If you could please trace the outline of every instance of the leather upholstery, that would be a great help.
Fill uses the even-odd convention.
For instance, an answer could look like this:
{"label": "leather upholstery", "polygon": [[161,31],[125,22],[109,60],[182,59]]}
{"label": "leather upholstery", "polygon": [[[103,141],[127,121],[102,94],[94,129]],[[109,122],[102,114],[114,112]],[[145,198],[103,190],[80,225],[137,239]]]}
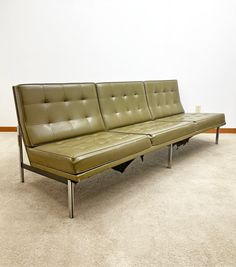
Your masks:
{"label": "leather upholstery", "polygon": [[201,131],[205,129],[217,127],[225,124],[225,115],[221,113],[182,113],[184,114],[180,114],[160,119],[159,121],[172,122],[179,122],[183,121],[188,122],[192,122],[196,123],[197,129],[199,131]]}
{"label": "leather upholstery", "polygon": [[21,128],[29,159],[32,165],[56,174],[63,175],[68,179],[77,180],[81,177],[87,177],[92,173],[97,173],[99,169],[104,169],[115,166],[116,162],[123,163],[124,159],[129,160],[142,153],[155,150],[170,143],[174,143],[208,129],[226,124],[224,114],[207,114],[203,113],[197,114],[185,114],[179,96],[177,80],[166,81],[128,82],[110,83],[100,83],[96,85],[92,83],[50,84],[37,84],[19,85],[14,88],[14,93],[19,123]]}
{"label": "leather upholstery", "polygon": [[127,125],[146,121],[151,119],[151,115],[147,103],[145,94],[144,85],[142,82],[119,82],[115,83],[97,83],[97,89],[101,110],[105,122],[106,128],[110,129]]}
{"label": "leather upholstery", "polygon": [[111,130],[114,131],[124,133],[149,135],[153,146],[154,145],[159,145],[163,143],[166,143],[170,141],[174,141],[180,138],[190,134],[194,134],[196,131],[196,124],[192,122],[162,122],[158,120],[154,120],[156,121],[149,121],[141,123],[118,128]]}
{"label": "leather upholstery", "polygon": [[177,81],[175,80],[165,80],[161,81],[148,81],[144,82],[147,96],[148,103],[153,119],[156,119],[173,115],[181,113],[185,112],[184,111],[182,104],[181,105],[180,99]]}
{"label": "leather upholstery", "polygon": [[99,107],[97,97],[95,84],[90,83],[78,84],[43,84],[21,85],[14,88],[16,92],[18,113],[20,117],[21,124],[27,145],[32,146],[76,136],[87,134],[104,130],[104,126]]}
{"label": "leather upholstery", "polygon": [[110,132],[101,132],[68,139],[38,146],[34,148],[29,148],[28,153],[32,164],[37,164],[72,174],[77,174],[97,167],[102,165],[125,157],[147,149],[151,147],[151,143],[148,137],[140,135],[123,134]]}

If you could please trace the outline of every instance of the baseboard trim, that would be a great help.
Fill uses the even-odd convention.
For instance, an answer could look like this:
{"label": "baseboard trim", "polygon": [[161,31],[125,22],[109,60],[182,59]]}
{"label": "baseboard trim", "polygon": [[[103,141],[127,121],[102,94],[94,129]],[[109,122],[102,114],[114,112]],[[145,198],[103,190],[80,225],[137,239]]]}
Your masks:
{"label": "baseboard trim", "polygon": [[[236,128],[220,128],[220,133],[225,134],[223,133],[230,134],[228,133],[232,134],[236,134]],[[206,133],[216,133],[216,129],[211,129],[205,132]]]}
{"label": "baseboard trim", "polygon": [[17,131],[17,127],[11,126],[0,126],[0,132],[16,132]]}
{"label": "baseboard trim", "polygon": [[[11,126],[0,126],[0,132],[15,132],[17,131],[17,127]],[[220,128],[220,133],[221,133],[225,134],[224,133],[228,134],[228,133],[232,134],[236,134],[236,128]],[[216,129],[211,129],[205,132],[206,133],[216,133]]]}

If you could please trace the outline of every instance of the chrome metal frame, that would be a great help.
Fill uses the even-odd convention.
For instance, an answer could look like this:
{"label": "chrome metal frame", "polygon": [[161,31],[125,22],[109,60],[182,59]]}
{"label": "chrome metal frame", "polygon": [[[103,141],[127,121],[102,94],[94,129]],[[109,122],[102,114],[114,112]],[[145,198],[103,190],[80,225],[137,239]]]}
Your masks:
{"label": "chrome metal frame", "polygon": [[22,165],[23,165],[23,154],[22,139],[21,131],[19,125],[17,128],[18,139],[19,153],[19,160],[20,174],[20,178],[22,183],[24,183],[24,169]]}
{"label": "chrome metal frame", "polygon": [[217,127],[216,130],[216,138],[215,143],[218,144],[219,143],[219,139],[220,127]]}
{"label": "chrome metal frame", "polygon": [[[24,169],[25,169],[47,177],[56,180],[65,184],[67,184],[68,190],[68,202],[69,218],[74,218],[74,210],[75,200],[74,202],[75,196],[75,185],[78,183],[75,181],[69,180],[61,176],[56,175],[37,168],[26,164],[25,165],[23,155],[22,134],[19,125],[17,128],[18,136],[19,156],[20,170],[20,174],[21,182],[24,183]],[[172,168],[173,148],[173,144],[168,145],[168,161],[167,168]],[[220,127],[216,127],[216,138],[215,143],[218,144],[219,140]]]}
{"label": "chrome metal frame", "polygon": [[69,216],[70,218],[74,218],[74,201],[75,189],[75,185],[76,183],[70,180],[68,180],[68,202]]}
{"label": "chrome metal frame", "polygon": [[19,125],[17,128],[18,136],[19,156],[20,170],[20,174],[21,182],[24,183],[24,169],[28,170],[35,173],[45,176],[51,179],[56,180],[65,184],[67,184],[68,188],[68,204],[69,214],[69,218],[74,218],[74,196],[75,186],[77,183],[78,182],[66,179],[63,177],[53,174],[37,168],[24,163],[23,152],[22,140],[22,136],[21,131]]}
{"label": "chrome metal frame", "polygon": [[168,147],[168,163],[167,168],[172,168],[172,164],[173,150],[173,144],[170,144]]}

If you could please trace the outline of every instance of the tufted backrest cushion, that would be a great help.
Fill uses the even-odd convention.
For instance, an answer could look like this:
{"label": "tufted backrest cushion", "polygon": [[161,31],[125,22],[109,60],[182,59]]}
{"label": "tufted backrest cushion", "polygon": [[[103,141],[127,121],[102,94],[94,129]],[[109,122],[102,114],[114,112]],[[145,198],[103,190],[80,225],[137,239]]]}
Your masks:
{"label": "tufted backrest cushion", "polygon": [[77,83],[71,84],[34,84],[18,85],[13,88],[14,92],[20,125],[22,130],[25,143],[29,146],[33,146],[45,143],[99,131],[104,130],[104,126],[100,111],[97,97],[95,84],[85,83],[81,84]]}
{"label": "tufted backrest cushion", "polygon": [[102,115],[107,128],[110,129],[127,125],[141,122],[151,120],[151,115],[147,103],[145,94],[144,85],[142,82],[117,82],[115,83],[111,82],[106,83],[98,83],[97,86],[98,96],[100,104]]}
{"label": "tufted backrest cushion", "polygon": [[160,81],[162,80],[158,81],[148,81],[144,82],[147,96],[148,103],[153,119],[156,119],[181,113],[185,112],[184,111],[182,104],[181,105],[180,99],[177,81],[175,80],[166,80]]}

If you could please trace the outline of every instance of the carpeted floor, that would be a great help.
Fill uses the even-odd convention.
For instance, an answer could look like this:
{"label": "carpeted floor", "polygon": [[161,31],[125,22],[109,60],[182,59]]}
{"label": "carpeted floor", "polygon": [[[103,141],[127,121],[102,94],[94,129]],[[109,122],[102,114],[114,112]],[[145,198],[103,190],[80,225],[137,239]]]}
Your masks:
{"label": "carpeted floor", "polygon": [[70,266],[87,267],[100,266],[109,267],[182,266],[236,266],[236,135],[221,134],[219,146],[214,144],[214,135],[210,134],[195,136],[188,145],[174,152],[172,169],[165,168],[167,155],[167,149],[146,155],[143,164],[140,159],[136,159],[128,168],[124,174],[109,170],[82,182],[76,190],[75,209],[75,216],[72,220],[68,218],[67,201],[67,187],[62,184],[26,171],[24,184],[19,182],[17,145],[15,133],[0,133],[0,149],[1,155],[0,172],[0,266],[4,267],[25,266],[23,267],[46,266],[65,267]]}

